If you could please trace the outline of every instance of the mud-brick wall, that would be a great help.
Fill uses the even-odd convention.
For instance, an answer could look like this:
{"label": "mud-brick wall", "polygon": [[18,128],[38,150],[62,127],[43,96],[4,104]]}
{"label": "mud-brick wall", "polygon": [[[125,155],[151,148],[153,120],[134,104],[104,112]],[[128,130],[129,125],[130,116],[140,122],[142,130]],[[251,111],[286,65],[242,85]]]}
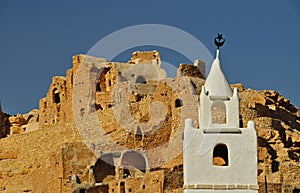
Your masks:
{"label": "mud-brick wall", "polygon": [[10,193],[11,192],[43,192],[48,193],[59,192],[63,185],[62,182],[63,173],[62,156],[62,149],[66,143],[79,142],[81,141],[79,134],[78,134],[74,125],[66,124],[56,124],[57,125],[48,128],[20,134],[7,137],[0,140],[0,192]]}

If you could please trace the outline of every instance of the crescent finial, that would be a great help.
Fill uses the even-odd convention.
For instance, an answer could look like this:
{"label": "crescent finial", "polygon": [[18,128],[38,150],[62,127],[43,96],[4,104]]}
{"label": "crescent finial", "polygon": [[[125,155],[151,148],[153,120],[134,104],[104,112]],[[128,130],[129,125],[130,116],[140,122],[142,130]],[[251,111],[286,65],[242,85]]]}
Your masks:
{"label": "crescent finial", "polygon": [[219,33],[218,32],[216,39],[215,37],[214,42],[217,47],[218,50],[221,46],[223,46],[225,42],[225,40],[223,37],[223,34]]}

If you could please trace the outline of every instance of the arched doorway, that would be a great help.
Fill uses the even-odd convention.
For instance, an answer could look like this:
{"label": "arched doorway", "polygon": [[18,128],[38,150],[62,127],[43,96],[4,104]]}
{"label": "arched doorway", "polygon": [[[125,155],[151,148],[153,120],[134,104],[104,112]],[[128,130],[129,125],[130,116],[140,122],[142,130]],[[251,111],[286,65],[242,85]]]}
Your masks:
{"label": "arched doorway", "polygon": [[135,177],[142,174],[143,173],[147,172],[146,171],[147,166],[146,161],[143,155],[135,151],[128,151],[130,152],[126,152],[123,154],[121,164],[124,169],[124,178],[131,177]]}

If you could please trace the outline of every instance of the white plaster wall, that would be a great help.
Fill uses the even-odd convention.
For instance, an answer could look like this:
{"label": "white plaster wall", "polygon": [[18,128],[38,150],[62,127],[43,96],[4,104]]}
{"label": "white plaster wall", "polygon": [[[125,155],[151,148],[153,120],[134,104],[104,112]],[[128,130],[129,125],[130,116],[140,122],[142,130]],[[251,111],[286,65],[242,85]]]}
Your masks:
{"label": "white plaster wall", "polygon": [[[218,184],[222,185],[227,184],[233,184],[257,185],[257,141],[255,128],[253,122],[248,123],[248,128],[240,128],[241,134],[233,133],[235,134],[227,133],[214,133],[204,134],[201,129],[195,129],[191,126],[193,125],[191,118],[186,121],[186,126],[184,134],[184,182],[186,185],[193,184]],[[213,149],[218,143],[226,144],[228,149],[229,166],[213,166]]]}
{"label": "white plaster wall", "polygon": [[207,190],[191,189],[186,189],[182,192],[187,193],[227,193],[225,192],[232,193],[257,193],[257,191],[255,190]]}
{"label": "white plaster wall", "polygon": [[212,128],[238,128],[239,126],[239,101],[236,87],[233,92],[233,96],[229,98],[231,100],[219,101],[224,102],[224,103],[226,107],[226,118],[227,122],[228,123],[219,125],[213,124],[212,123],[211,111],[211,107],[214,102],[214,101],[210,99],[210,95],[206,95],[205,93],[205,89],[203,86],[202,89],[200,97],[200,128],[207,129]]}

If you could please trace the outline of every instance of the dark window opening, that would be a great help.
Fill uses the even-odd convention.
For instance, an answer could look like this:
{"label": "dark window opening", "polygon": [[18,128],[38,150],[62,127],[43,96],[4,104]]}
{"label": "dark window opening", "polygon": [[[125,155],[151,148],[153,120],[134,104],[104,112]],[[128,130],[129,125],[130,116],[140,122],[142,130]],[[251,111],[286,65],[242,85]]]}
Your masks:
{"label": "dark window opening", "polygon": [[175,102],[175,107],[178,108],[183,106],[183,103],[181,99],[176,99]]}
{"label": "dark window opening", "polygon": [[60,98],[59,93],[55,93],[54,96],[54,102],[56,103],[60,103]]}
{"label": "dark window opening", "polygon": [[144,99],[144,96],[140,94],[138,94],[135,96],[136,102],[140,102],[142,99],[143,97]]}
{"label": "dark window opening", "polygon": [[96,85],[96,91],[101,92],[101,89],[99,81]]}
{"label": "dark window opening", "polygon": [[55,104],[60,103],[60,94],[57,89],[54,89],[53,92],[53,99],[54,103],[57,103]]}
{"label": "dark window opening", "polygon": [[142,132],[139,126],[138,125],[135,135],[135,140],[137,141],[141,141],[142,139]]}
{"label": "dark window opening", "polygon": [[86,193],[86,189],[80,189],[80,191],[78,192],[82,193]]}
{"label": "dark window opening", "polygon": [[224,144],[219,144],[215,146],[213,153],[213,165],[218,166],[228,166],[228,150],[226,145]]}
{"label": "dark window opening", "polygon": [[100,110],[98,109],[103,110],[103,106],[102,108],[101,104],[95,104],[95,106],[96,110]]}
{"label": "dark window opening", "polygon": [[123,174],[123,178],[127,178],[132,177],[129,169],[124,169]]}
{"label": "dark window opening", "polygon": [[130,192],[132,192],[132,189],[130,188],[127,190]]}
{"label": "dark window opening", "polygon": [[300,189],[296,188],[293,190],[293,193],[300,193]]}
{"label": "dark window opening", "polygon": [[138,76],[136,80],[136,83],[139,83],[146,84],[147,82],[145,78],[145,77],[142,76]]}
{"label": "dark window opening", "polygon": [[125,182],[121,182],[120,185],[120,193],[125,193]]}
{"label": "dark window opening", "polygon": [[242,129],[244,127],[243,122],[242,116],[240,114],[239,119],[239,124]]}
{"label": "dark window opening", "polygon": [[31,118],[32,120],[33,116],[34,115],[29,115],[28,119],[27,117],[27,122],[29,122]]}

